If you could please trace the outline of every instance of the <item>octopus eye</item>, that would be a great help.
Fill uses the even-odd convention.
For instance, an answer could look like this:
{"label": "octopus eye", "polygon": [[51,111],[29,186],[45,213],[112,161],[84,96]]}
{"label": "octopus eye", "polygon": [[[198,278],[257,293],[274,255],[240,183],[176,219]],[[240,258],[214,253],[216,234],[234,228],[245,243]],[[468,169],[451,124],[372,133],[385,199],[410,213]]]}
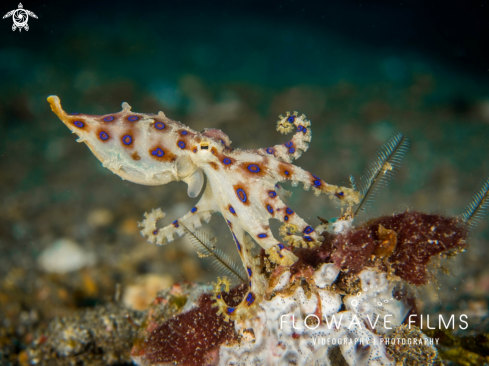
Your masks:
{"label": "octopus eye", "polygon": [[209,145],[207,144],[201,144],[201,150],[208,150],[209,149]]}

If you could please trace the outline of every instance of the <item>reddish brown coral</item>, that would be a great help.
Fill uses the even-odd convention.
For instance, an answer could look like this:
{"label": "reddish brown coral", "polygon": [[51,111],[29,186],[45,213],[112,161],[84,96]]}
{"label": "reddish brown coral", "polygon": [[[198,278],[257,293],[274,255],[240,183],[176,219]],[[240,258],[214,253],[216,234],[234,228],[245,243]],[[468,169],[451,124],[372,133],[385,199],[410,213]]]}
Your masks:
{"label": "reddish brown coral", "polygon": [[[333,242],[333,253],[331,257],[334,263],[339,267],[352,273],[357,273],[366,267],[372,267],[376,266],[386,270],[386,266],[390,266],[396,275],[414,285],[423,285],[429,282],[432,276],[428,268],[432,260],[442,254],[449,255],[457,252],[464,248],[467,230],[463,223],[457,218],[452,218],[434,214],[426,214],[413,211],[407,211],[402,213],[373,219],[356,229],[337,235]],[[386,258],[380,262],[380,258]]]}
{"label": "reddish brown coral", "polygon": [[[189,366],[198,366],[216,364],[217,351],[221,344],[235,342],[237,338],[234,328],[234,322],[226,322],[223,317],[216,314],[218,308],[215,308],[209,294],[204,294],[199,298],[198,307],[169,319],[151,332],[146,340],[133,348],[132,355],[145,360],[144,364],[155,365],[163,363],[171,363]],[[240,288],[231,292],[244,291]]]}
{"label": "reddish brown coral", "polygon": [[338,235],[333,242],[334,251],[331,257],[336,266],[354,273],[360,272],[365,266],[375,249],[374,239],[372,233],[366,229],[354,229]]}
{"label": "reddish brown coral", "polygon": [[407,211],[403,213],[378,218],[367,223],[367,228],[378,241],[378,229],[380,225],[397,233],[397,247],[388,258],[388,262],[392,265],[396,275],[415,285],[423,285],[430,281],[431,275],[427,267],[432,259],[442,254],[453,254],[465,248],[466,244],[467,229],[459,219],[433,214],[427,214],[411,211]]}
{"label": "reddish brown coral", "polygon": [[294,254],[299,258],[292,266],[290,270],[292,275],[304,268],[310,266],[315,269],[324,263],[330,262],[330,256],[332,252],[332,244],[334,237],[334,235],[328,232],[323,232],[321,235],[325,238],[321,246],[314,248],[298,248],[294,250]]}

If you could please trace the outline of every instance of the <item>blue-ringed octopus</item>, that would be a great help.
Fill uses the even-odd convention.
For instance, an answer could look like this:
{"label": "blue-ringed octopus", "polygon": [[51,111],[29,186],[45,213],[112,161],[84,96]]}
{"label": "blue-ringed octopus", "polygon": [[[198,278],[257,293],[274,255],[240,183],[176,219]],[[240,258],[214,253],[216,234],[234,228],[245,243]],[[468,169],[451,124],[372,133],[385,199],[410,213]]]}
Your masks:
{"label": "blue-ringed octopus", "polygon": [[279,116],[276,129],[282,133],[296,132],[289,141],[272,147],[250,150],[232,148],[230,138],[219,129],[206,129],[202,132],[195,131],[181,123],[167,118],[164,113],[150,114],[133,112],[127,103],[122,103],[122,111],[104,115],[93,115],[77,113],[68,114],[62,108],[58,96],[49,96],[48,100],[53,111],[71,131],[79,135],[78,142],[84,142],[104,166],[123,179],[143,185],[159,185],[182,180],[188,184],[188,196],[197,198],[204,186],[204,176],[208,179],[204,191],[199,201],[189,212],[166,227],[158,228],[155,223],[166,215],[159,208],[145,215],[145,219],[140,223],[141,233],[150,243],[163,244],[174,240],[174,235],[181,236],[185,234],[185,228],[192,230],[201,226],[201,221],[208,221],[213,213],[220,212],[226,220],[248,275],[250,288],[241,305],[237,307],[227,307],[218,293],[216,298],[224,315],[233,319],[240,318],[265,294],[267,283],[250,251],[254,241],[265,250],[269,260],[283,266],[291,266],[297,259],[288,246],[279,242],[273,235],[269,225],[269,219],[277,219],[298,229],[294,243],[301,245],[314,246],[320,244],[320,235],[278,196],[276,185],[281,182],[291,181],[293,186],[301,182],[306,190],[311,188],[316,195],[324,193],[350,206],[359,202],[360,194],[352,189],[328,184],[318,177],[291,163],[307,150],[311,139],[311,125],[306,116],[287,112],[285,116]]}

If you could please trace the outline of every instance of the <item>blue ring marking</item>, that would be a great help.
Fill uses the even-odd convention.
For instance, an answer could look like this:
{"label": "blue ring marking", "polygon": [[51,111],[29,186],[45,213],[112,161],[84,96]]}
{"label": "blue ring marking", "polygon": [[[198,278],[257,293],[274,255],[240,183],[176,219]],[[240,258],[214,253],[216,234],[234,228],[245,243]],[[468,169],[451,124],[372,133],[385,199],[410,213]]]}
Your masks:
{"label": "blue ring marking", "polygon": [[74,113],[70,113],[70,115],[79,115],[79,112],[72,112]]}
{"label": "blue ring marking", "polygon": [[236,190],[238,198],[243,202],[246,202],[247,201],[247,197],[245,191],[242,189],[240,188]]}
{"label": "blue ring marking", "polygon": [[248,275],[251,277],[252,275],[252,270],[249,268],[247,268]]}
{"label": "blue ring marking", "polygon": [[303,236],[303,237],[305,240],[311,242],[309,241],[313,241],[313,239],[309,236]]}
{"label": "blue ring marking", "polygon": [[246,300],[249,306],[251,306],[255,300],[255,299],[252,293],[249,293]]}
{"label": "blue ring marking", "polygon": [[221,299],[221,295],[220,294],[216,296],[218,299]]}
{"label": "blue ring marking", "polygon": [[295,121],[295,117],[297,116],[293,115],[289,117],[288,117],[287,121],[290,123],[293,123]]}
{"label": "blue ring marking", "polygon": [[228,313],[231,314],[237,309],[230,307],[228,307],[227,310]]}
{"label": "blue ring marking", "polygon": [[304,126],[300,125],[297,127],[297,131],[300,132],[301,132],[303,127]]}
{"label": "blue ring marking", "polygon": [[160,148],[158,148],[156,149],[151,152],[152,154],[152,155],[160,157],[164,156],[164,151]]}
{"label": "blue ring marking", "polygon": [[286,174],[284,175],[289,175],[289,171],[286,170],[284,173]]}
{"label": "blue ring marking", "polygon": [[269,205],[267,205],[267,209],[269,213],[273,214],[273,212],[274,212],[272,207]]}
{"label": "blue ring marking", "polygon": [[133,139],[132,138],[130,135],[125,135],[122,140],[125,145],[129,145],[131,144]]}
{"label": "blue ring marking", "polygon": [[235,211],[233,207],[231,206],[230,205],[229,210],[232,214],[235,214]]}
{"label": "blue ring marking", "polygon": [[232,233],[234,239],[237,245],[239,251],[241,251],[241,246],[234,233]]}
{"label": "blue ring marking", "polygon": [[307,133],[307,128],[306,127],[302,127],[302,131],[303,133]]}
{"label": "blue ring marking", "polygon": [[288,221],[289,219],[288,215],[287,217],[286,215],[284,218],[284,221]]}
{"label": "blue ring marking", "polygon": [[157,235],[159,231],[160,230],[156,229],[152,232],[153,235]]}
{"label": "blue ring marking", "polygon": [[268,237],[268,235],[264,233],[260,233],[262,234],[258,234],[259,239],[260,238],[264,238]]}
{"label": "blue ring marking", "polygon": [[225,158],[224,160],[223,158],[223,162],[226,166],[227,165],[231,164],[231,159],[227,158]]}
{"label": "blue ring marking", "polygon": [[104,141],[108,139],[109,137],[109,135],[105,132],[103,131],[99,133],[99,137]]}
{"label": "blue ring marking", "polygon": [[319,177],[313,174],[311,175],[316,179],[321,179]]}
{"label": "blue ring marking", "polygon": [[337,192],[337,195],[342,196],[344,196],[344,193],[343,192],[339,192],[338,194]]}
{"label": "blue ring marking", "polygon": [[272,198],[276,197],[277,193],[274,191],[269,191],[269,196]]}
{"label": "blue ring marking", "polygon": [[176,220],[172,223],[177,229],[179,227],[178,220]]}
{"label": "blue ring marking", "polygon": [[286,213],[290,215],[291,215],[295,212],[290,208],[289,207],[286,209]]}
{"label": "blue ring marking", "polygon": [[102,119],[106,122],[110,122],[114,120],[114,117],[113,116],[109,116]]}
{"label": "blue ring marking", "polygon": [[197,151],[196,147],[195,149],[194,147],[193,152],[196,153]]}
{"label": "blue ring marking", "polygon": [[292,143],[294,142],[290,141],[286,143],[285,144],[286,147],[290,147],[294,144]]}
{"label": "blue ring marking", "polygon": [[274,149],[272,148],[267,148],[266,151],[268,154],[274,154]]}
{"label": "blue ring marking", "polygon": [[138,121],[139,119],[139,117],[137,116],[130,116],[129,115],[128,120],[132,122],[134,121]]}
{"label": "blue ring marking", "polygon": [[197,210],[196,206],[195,208],[194,206],[191,210],[192,213],[195,213]]}
{"label": "blue ring marking", "polygon": [[320,186],[321,185],[321,181],[318,179],[314,181],[315,186]]}
{"label": "blue ring marking", "polygon": [[279,246],[280,250],[283,250],[284,249],[284,245],[282,244],[278,244],[278,248]]}
{"label": "blue ring marking", "polygon": [[310,226],[308,226],[304,229],[304,233],[309,234],[315,230]]}
{"label": "blue ring marking", "polygon": [[247,166],[249,167],[247,167],[249,171],[253,173],[257,173],[260,172],[260,168],[257,166],[259,165],[251,164],[249,165]]}
{"label": "blue ring marking", "polygon": [[86,125],[81,121],[74,121],[74,125],[79,128],[82,128]]}
{"label": "blue ring marking", "polygon": [[154,125],[155,128],[159,130],[161,130],[165,128],[166,127],[164,123],[162,122],[156,122]]}
{"label": "blue ring marking", "polygon": [[295,152],[295,147],[294,149],[293,147],[289,149],[289,153],[291,153],[291,154]]}
{"label": "blue ring marking", "polygon": [[187,131],[183,131],[182,130],[181,135],[186,135],[189,133]]}
{"label": "blue ring marking", "polygon": [[249,286],[251,289],[252,285],[251,280],[249,283]]}
{"label": "blue ring marking", "polygon": [[178,145],[181,149],[183,149],[187,146],[186,145],[183,141],[180,141],[179,140]]}
{"label": "blue ring marking", "polygon": [[221,139],[220,141],[222,145],[225,145],[225,142]]}

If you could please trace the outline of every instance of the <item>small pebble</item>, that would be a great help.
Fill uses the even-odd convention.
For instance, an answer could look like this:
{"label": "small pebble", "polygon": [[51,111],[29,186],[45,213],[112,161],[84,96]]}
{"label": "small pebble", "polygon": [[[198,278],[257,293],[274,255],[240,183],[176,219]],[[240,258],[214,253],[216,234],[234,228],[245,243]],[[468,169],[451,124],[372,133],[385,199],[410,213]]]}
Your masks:
{"label": "small pebble", "polygon": [[95,264],[96,258],[94,254],[85,250],[72,240],[64,238],[56,241],[49,247],[44,250],[38,258],[38,264],[43,271],[50,273],[66,273],[79,270],[81,268]]}

